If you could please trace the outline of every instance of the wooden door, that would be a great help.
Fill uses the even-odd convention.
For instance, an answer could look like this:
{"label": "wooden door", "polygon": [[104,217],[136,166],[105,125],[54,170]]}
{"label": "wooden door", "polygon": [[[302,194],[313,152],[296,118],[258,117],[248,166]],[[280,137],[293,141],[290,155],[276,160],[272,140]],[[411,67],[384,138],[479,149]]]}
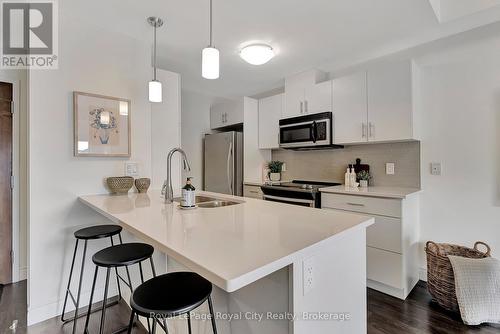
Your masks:
{"label": "wooden door", "polygon": [[11,111],[12,95],[12,84],[0,82],[0,284],[4,284],[11,283],[12,277],[12,260],[11,256],[12,246],[12,191],[11,186],[12,164],[12,115]]}

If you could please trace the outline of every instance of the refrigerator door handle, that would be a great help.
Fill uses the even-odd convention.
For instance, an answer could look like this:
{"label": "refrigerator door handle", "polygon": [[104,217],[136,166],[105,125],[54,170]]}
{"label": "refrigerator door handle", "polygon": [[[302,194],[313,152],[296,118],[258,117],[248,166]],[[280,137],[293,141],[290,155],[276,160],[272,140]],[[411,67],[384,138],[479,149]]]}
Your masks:
{"label": "refrigerator door handle", "polygon": [[233,195],[234,195],[233,186],[233,182],[232,169],[230,165],[232,160],[233,150],[233,145],[232,141],[229,145],[229,148],[227,158],[227,178],[229,186],[230,194]]}

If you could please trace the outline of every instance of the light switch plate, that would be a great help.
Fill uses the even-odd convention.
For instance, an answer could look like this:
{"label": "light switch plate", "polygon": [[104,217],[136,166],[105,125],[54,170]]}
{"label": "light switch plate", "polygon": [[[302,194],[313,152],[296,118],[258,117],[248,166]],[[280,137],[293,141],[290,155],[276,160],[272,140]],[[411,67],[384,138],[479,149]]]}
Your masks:
{"label": "light switch plate", "polygon": [[286,170],[286,163],[283,163],[282,168],[282,172],[285,172]]}
{"label": "light switch plate", "polygon": [[395,173],[395,163],[386,163],[386,174],[389,175],[394,175]]}
{"label": "light switch plate", "polygon": [[441,163],[436,162],[432,162],[430,166],[431,170],[431,175],[441,175]]}
{"label": "light switch plate", "polygon": [[138,163],[132,162],[126,162],[125,165],[125,175],[127,176],[131,176],[133,177],[138,176]]}

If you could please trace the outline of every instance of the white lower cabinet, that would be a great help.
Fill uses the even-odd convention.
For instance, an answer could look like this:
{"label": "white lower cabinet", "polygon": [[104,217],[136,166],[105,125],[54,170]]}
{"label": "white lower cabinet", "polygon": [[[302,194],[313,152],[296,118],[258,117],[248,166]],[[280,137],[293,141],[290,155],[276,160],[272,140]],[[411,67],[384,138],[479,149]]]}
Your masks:
{"label": "white lower cabinet", "polygon": [[367,228],[367,287],[383,292],[401,299],[405,299],[418,281],[419,277],[418,272],[418,211],[419,199],[418,194],[409,195],[404,199],[383,198],[351,195],[322,193],[322,208],[336,210],[347,211],[375,218],[375,223]]}

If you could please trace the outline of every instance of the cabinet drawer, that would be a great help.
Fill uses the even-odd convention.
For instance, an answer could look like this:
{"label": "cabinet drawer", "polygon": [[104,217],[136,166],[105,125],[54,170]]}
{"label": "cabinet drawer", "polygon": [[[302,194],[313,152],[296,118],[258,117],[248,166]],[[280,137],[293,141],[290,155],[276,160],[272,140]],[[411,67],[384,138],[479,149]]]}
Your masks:
{"label": "cabinet drawer", "polygon": [[248,197],[252,198],[261,199],[263,198],[263,194],[260,187],[258,186],[254,186],[244,185],[244,197]]}
{"label": "cabinet drawer", "polygon": [[402,276],[403,272],[402,265],[402,255],[377,249],[371,247],[367,247],[367,278],[390,286],[399,289],[403,288],[403,281]]}
{"label": "cabinet drawer", "polygon": [[368,197],[351,195],[332,194],[322,193],[322,207],[352,211],[356,212],[387,216],[401,218],[401,200],[397,199],[389,199]]}
{"label": "cabinet drawer", "polygon": [[391,218],[387,217],[375,216],[375,223],[367,228],[367,246],[373,247],[398,253],[402,254],[402,248],[401,244],[402,236],[402,231],[401,220],[397,218]]}

